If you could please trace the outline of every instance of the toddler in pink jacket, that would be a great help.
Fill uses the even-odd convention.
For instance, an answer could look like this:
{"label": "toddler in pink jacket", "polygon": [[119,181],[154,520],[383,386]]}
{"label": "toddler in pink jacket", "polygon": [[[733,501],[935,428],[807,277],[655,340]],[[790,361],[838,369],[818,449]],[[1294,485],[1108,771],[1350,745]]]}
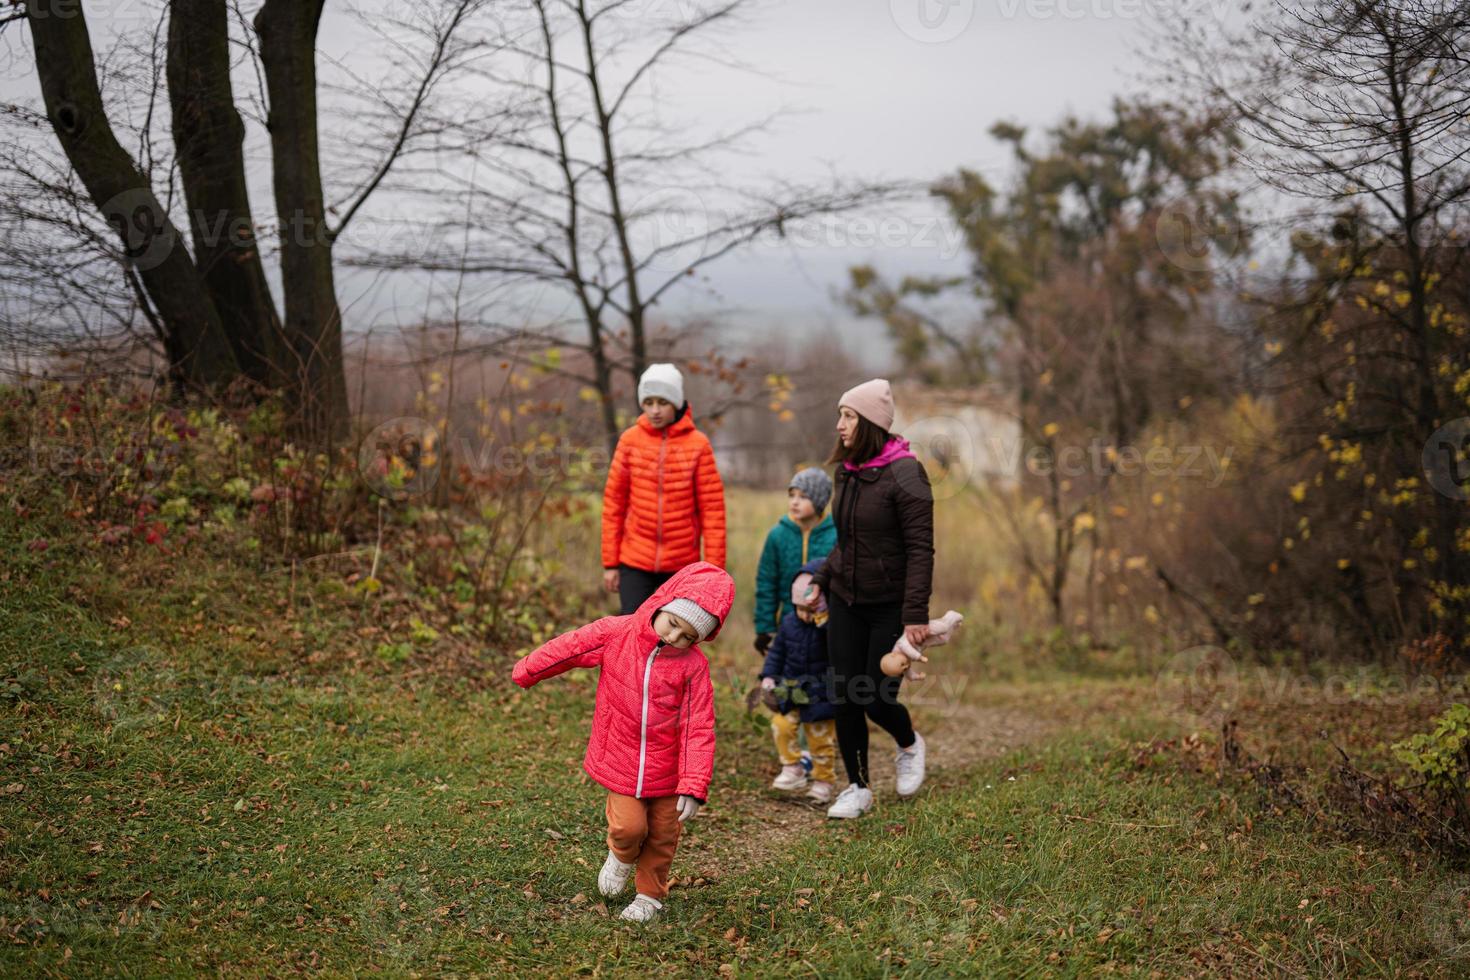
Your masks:
{"label": "toddler in pink jacket", "polygon": [[576,667],[600,667],[591,735],[582,766],[607,792],[608,856],[598,878],[599,891],[610,898],[622,892],[636,871],[636,897],[620,916],[631,921],[650,921],[661,909],[668,892],[668,877],[683,821],[693,816],[705,801],[713,770],[715,739],[713,692],[709,663],[696,643],[715,638],[733,603],[735,588],[732,578],[716,565],[700,561],[680,569],[631,615],[606,617],[557,637],[515,663],[513,681],[524,688]]}

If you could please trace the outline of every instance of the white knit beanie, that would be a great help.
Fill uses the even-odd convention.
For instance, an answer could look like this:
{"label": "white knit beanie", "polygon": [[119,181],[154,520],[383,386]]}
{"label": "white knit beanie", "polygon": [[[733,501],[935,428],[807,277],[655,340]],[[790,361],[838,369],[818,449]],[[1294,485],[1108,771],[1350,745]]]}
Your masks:
{"label": "white knit beanie", "polygon": [[657,363],[649,366],[640,378],[637,391],[639,404],[649,397],[657,397],[665,399],[676,407],[682,407],[685,403],[682,375],[673,363]]}
{"label": "white knit beanie", "polygon": [[707,639],[719,625],[719,618],[706,611],[693,600],[686,598],[677,598],[661,607],[659,611],[666,611],[683,619],[697,630],[700,640]]}

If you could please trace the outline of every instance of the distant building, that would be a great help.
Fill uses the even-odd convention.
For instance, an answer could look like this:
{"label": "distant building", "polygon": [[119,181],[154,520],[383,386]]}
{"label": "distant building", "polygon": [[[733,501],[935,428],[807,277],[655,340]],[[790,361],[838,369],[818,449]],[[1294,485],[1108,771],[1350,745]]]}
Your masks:
{"label": "distant building", "polygon": [[1004,487],[1014,486],[1020,478],[1022,449],[1021,430],[1016,400],[1012,395],[992,387],[961,389],[936,389],[896,383],[894,392],[897,410],[894,430],[908,440],[929,469],[938,496],[943,485],[955,489],[975,479],[987,480]]}

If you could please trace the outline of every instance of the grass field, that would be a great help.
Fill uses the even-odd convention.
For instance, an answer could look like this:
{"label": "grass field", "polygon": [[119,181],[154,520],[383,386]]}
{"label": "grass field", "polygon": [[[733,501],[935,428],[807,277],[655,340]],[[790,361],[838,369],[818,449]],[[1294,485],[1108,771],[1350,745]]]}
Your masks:
{"label": "grass field", "polygon": [[[507,682],[515,651],[483,651],[483,675],[397,670],[351,654],[364,624],[337,604],[297,604],[305,583],[218,568],[130,581],[23,547],[20,528],[0,529],[9,560],[0,578],[0,967],[4,975],[427,974],[523,971],[559,975],[753,975],[1242,974],[1463,975],[1469,965],[1462,877],[1413,852],[1325,831],[1310,816],[1272,808],[1252,786],[1214,773],[1211,732],[1198,739],[1148,675],[998,679],[995,662],[1027,653],[957,648],[931,687],[915,691],[921,725],[936,735],[935,771],[918,800],[900,804],[880,776],[878,807],[863,821],[832,823],[763,789],[774,768],[767,736],[737,700],[754,669],[745,610],[713,653],[719,678],[719,757],[709,805],[686,833],[665,918],[648,928],[621,923],[596,893],[595,874],[604,854],[601,793],[579,770],[596,675],[569,675],[523,693]],[[1240,704],[1263,757],[1289,740],[1279,704],[1253,685]],[[1416,726],[1431,706],[1379,711],[1353,743],[1365,751]],[[732,521],[756,538],[776,515],[756,496],[732,502]],[[1334,711],[1362,719],[1382,703],[1355,688]],[[731,568],[743,584],[754,566],[746,541]]]}

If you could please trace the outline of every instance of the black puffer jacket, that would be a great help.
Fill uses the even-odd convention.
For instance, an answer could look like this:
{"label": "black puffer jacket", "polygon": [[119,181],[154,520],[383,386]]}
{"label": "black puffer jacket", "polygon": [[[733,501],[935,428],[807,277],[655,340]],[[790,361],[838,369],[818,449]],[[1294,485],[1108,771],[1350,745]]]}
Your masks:
{"label": "black puffer jacket", "polygon": [[850,604],[903,603],[902,620],[905,625],[928,624],[933,565],[933,498],[930,482],[922,463],[911,457],[898,459],[886,465],[850,471],[840,464],[835,472],[832,514],[837,530],[837,544],[813,578],[823,591]]}

